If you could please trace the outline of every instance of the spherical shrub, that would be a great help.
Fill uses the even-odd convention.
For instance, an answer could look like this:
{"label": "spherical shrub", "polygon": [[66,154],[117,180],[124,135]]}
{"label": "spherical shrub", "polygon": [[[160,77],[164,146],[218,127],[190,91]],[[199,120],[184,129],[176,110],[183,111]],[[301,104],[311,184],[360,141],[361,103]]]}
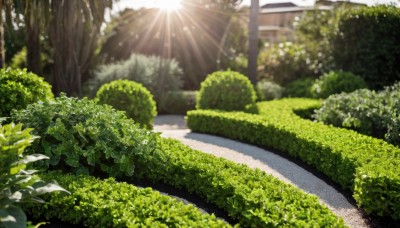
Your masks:
{"label": "spherical shrub", "polygon": [[256,90],[259,100],[265,101],[270,100],[278,99],[282,97],[283,89],[280,85],[270,81],[266,81],[264,80],[259,82],[258,82],[256,86]]}
{"label": "spherical shrub", "polygon": [[313,93],[311,92],[311,88],[314,83],[315,80],[311,78],[306,78],[302,79],[299,79],[292,82],[287,85],[284,91],[284,96],[287,97],[305,97],[310,98],[314,97]]}
{"label": "spherical shrub", "polygon": [[51,90],[51,86],[40,77],[32,73],[26,71],[26,69],[23,70],[19,69],[0,69],[0,116],[9,116],[12,109],[21,109],[26,108],[27,105],[33,103],[40,101],[45,101],[55,98]]}
{"label": "spherical shrub", "polygon": [[109,83],[105,84],[101,87],[97,93],[96,97],[100,104],[107,104],[113,107],[118,110],[125,111],[127,116],[131,118],[140,124],[144,127],[150,129],[152,128],[153,120],[157,113],[156,110],[156,105],[152,95],[147,89],[140,84],[133,81],[125,80],[117,80]]}
{"label": "spherical shrub", "polygon": [[200,90],[197,97],[196,109],[218,109],[230,111],[235,110],[245,110],[245,106],[250,104],[254,104],[256,99],[256,94],[254,90],[253,86],[250,81],[247,77],[239,73],[232,71],[218,71],[220,72],[215,72],[207,76],[207,77],[201,84]]}
{"label": "spherical shrub", "polygon": [[325,74],[315,81],[312,87],[312,91],[315,97],[322,98],[326,98],[333,94],[337,94],[343,92],[352,92],[358,89],[368,88],[366,82],[360,77],[353,74],[349,72],[335,72],[331,71],[331,72]]}
{"label": "spherical shrub", "polygon": [[143,163],[149,157],[153,156],[156,146],[157,135],[153,134],[137,125],[122,112],[118,111],[107,105],[99,105],[94,100],[69,98],[62,95],[53,101],[28,105],[24,110],[14,110],[11,114],[11,120],[15,122],[22,122],[26,127],[34,128],[33,133],[42,137],[33,143],[31,147],[27,148],[27,153],[33,154],[40,153],[47,155],[51,159],[44,161],[40,161],[42,166],[78,174],[82,173],[99,176],[132,176],[135,170],[140,170],[138,156]]}

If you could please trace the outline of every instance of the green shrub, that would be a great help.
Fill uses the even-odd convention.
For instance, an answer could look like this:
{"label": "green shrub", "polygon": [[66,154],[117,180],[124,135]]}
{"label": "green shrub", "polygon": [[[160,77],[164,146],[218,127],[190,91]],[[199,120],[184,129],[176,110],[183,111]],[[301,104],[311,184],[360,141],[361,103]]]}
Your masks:
{"label": "green shrub", "polygon": [[334,72],[332,71],[323,75],[318,79],[316,79],[312,87],[312,91],[315,95],[315,97],[322,98],[326,98],[333,94],[344,92],[351,92],[360,89],[367,88],[367,85],[364,80],[360,77],[348,72]]}
{"label": "green shrub", "polygon": [[186,205],[169,196],[163,195],[149,188],[139,188],[126,183],[118,183],[112,178],[102,180],[87,176],[65,175],[55,172],[41,176],[45,179],[55,179],[70,191],[72,195],[57,194],[47,197],[47,203],[40,205],[34,205],[30,204],[25,206],[32,216],[39,218],[44,218],[49,219],[56,218],[71,223],[92,227],[200,227],[231,227],[219,219],[218,221],[215,216],[201,213],[197,208],[192,205]]}
{"label": "green shrub", "polygon": [[171,92],[167,92],[163,98],[162,97],[160,102],[161,102],[158,106],[158,112],[161,114],[186,114],[187,111],[196,109],[195,108],[196,102],[196,95],[197,91],[169,91]]}
{"label": "green shrub", "polygon": [[374,7],[365,7],[348,11],[340,16],[337,28],[332,30],[330,41],[334,62],[337,68],[342,70],[351,72],[362,77],[372,89],[381,89],[385,86],[390,85],[400,80],[400,69],[398,65],[400,61],[400,47],[399,45],[400,39],[400,9],[394,6],[376,6]]}
{"label": "green shrub", "polygon": [[147,56],[139,54],[132,54],[130,58],[124,61],[106,65],[100,66],[97,72],[95,72],[95,77],[88,83],[93,96],[103,84],[120,79],[126,79],[140,83],[152,93],[157,103],[159,103],[161,98],[164,96],[165,92],[179,90],[182,86],[183,83],[181,79],[182,74],[182,70],[179,66],[178,62],[173,59],[165,59],[155,56]]}
{"label": "green shrub", "polygon": [[258,63],[261,69],[263,67],[263,71],[259,73],[260,78],[274,81],[284,86],[291,82],[304,77],[309,76],[317,76],[317,72],[312,71],[309,53],[306,52],[303,46],[287,42],[273,45],[260,52],[258,59]]}
{"label": "green shrub", "polygon": [[377,92],[364,89],[355,91],[351,93],[346,93],[334,95],[325,100],[322,107],[316,111],[314,116],[316,120],[339,127],[343,127],[352,129],[360,133],[383,139],[388,142],[396,145],[400,145],[399,131],[400,127],[400,118],[397,113],[400,113],[400,83],[396,83],[394,86],[385,88],[383,91]]}
{"label": "green shrub", "polygon": [[297,97],[312,98],[314,95],[311,90],[312,86],[313,85],[315,80],[311,78],[305,78],[303,79],[299,79],[294,81],[290,83],[285,87],[284,94],[285,97]]}
{"label": "green shrub", "polygon": [[201,84],[200,90],[197,96],[196,109],[218,109],[230,111],[233,110],[244,110],[246,105],[254,104],[256,99],[256,94],[252,85],[249,79],[245,76],[239,73],[232,71],[219,71],[211,74],[207,76],[207,77]]}
{"label": "green shrub", "polygon": [[320,203],[317,197],[308,194],[291,185],[284,183],[276,178],[258,169],[252,169],[244,165],[239,164],[198,151],[192,149],[176,140],[160,138],[160,148],[162,152],[148,160],[146,168],[141,170],[144,177],[156,183],[163,182],[178,188],[185,188],[190,192],[200,196],[224,210],[243,227],[302,227],[306,226],[315,227],[344,227],[343,220],[337,217],[325,206]]}
{"label": "green shrub", "polygon": [[79,100],[74,98],[68,98],[63,95],[52,102],[37,103],[30,105],[24,110],[16,111],[12,113],[12,121],[24,123],[25,126],[35,128],[34,133],[41,136],[40,140],[31,147],[30,153],[38,152],[49,156],[50,160],[44,163],[45,167],[49,166],[54,169],[60,169],[66,172],[70,172],[97,175],[122,176],[126,175],[131,176],[135,169],[140,169],[137,165],[137,158],[138,154],[145,154],[150,156],[155,149],[156,140],[154,135],[136,125],[133,120],[127,118],[123,112],[117,111],[106,105],[99,105],[94,101],[86,99]]}
{"label": "green shrub", "polygon": [[127,116],[148,129],[152,129],[153,120],[157,113],[156,110],[156,105],[154,101],[151,93],[144,87],[140,84],[132,81],[126,80],[118,80],[108,83],[104,84],[99,90],[96,95],[96,97],[100,104],[107,104],[118,110],[125,111]]}
{"label": "green shrub", "polygon": [[35,74],[26,72],[26,69],[22,70],[18,69],[1,69],[0,72],[0,116],[9,116],[12,109],[23,109],[28,105],[40,101],[46,101],[52,99],[54,96],[51,90],[51,86],[41,78]]}
{"label": "green shrub", "polygon": [[278,99],[282,97],[283,89],[281,86],[273,82],[263,80],[259,82],[258,82],[256,86],[256,90],[259,100],[263,101],[270,100]]}
{"label": "green shrub", "polygon": [[27,164],[49,158],[41,154],[25,155],[23,153],[25,148],[31,145],[31,142],[38,137],[30,135],[31,129],[22,130],[22,124],[15,125],[13,123],[2,126],[0,121],[0,221],[1,227],[10,227],[21,228],[26,227],[27,219],[24,211],[20,208],[20,204],[29,202],[38,203],[45,202],[37,196],[56,191],[67,191],[55,184],[43,182],[36,174],[37,170],[26,170]]}
{"label": "green shrub", "polygon": [[314,166],[344,188],[351,189],[358,205],[364,208],[366,212],[384,216],[390,216],[395,219],[400,219],[400,176],[398,170],[400,163],[400,149],[383,141],[345,129],[333,127],[303,119],[295,114],[294,110],[307,109],[320,105],[320,101],[303,99],[284,99],[280,100],[258,103],[260,115],[249,114],[240,112],[226,112],[207,110],[188,111],[188,126],[194,131],[214,134],[247,142],[256,145],[268,148],[273,148],[299,158],[308,164]]}

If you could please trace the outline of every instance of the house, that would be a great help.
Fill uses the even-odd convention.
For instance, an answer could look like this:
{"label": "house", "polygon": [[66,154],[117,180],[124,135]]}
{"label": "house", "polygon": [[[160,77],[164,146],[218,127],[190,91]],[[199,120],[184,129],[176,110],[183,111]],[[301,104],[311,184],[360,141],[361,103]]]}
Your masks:
{"label": "house", "polygon": [[352,3],[348,1],[331,1],[320,1],[321,3],[316,6],[299,6],[292,2],[268,3],[260,7],[259,24],[259,38],[267,42],[272,42],[272,43],[288,41],[293,41],[294,37],[293,28],[294,30],[293,24],[296,19],[301,17],[306,11],[315,10],[331,10],[337,5],[344,4],[348,4],[352,6],[359,6],[363,4]]}

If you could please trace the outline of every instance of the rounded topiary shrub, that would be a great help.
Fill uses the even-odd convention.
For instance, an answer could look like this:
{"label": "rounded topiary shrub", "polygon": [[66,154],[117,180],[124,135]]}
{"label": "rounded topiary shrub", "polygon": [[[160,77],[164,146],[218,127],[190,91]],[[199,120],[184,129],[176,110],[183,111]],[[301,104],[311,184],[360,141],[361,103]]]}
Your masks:
{"label": "rounded topiary shrub", "polygon": [[207,76],[207,77],[201,84],[200,90],[197,96],[196,109],[218,109],[230,111],[235,110],[245,110],[246,105],[254,104],[256,99],[256,94],[254,90],[253,86],[250,81],[247,77],[237,72],[231,71],[218,71],[220,72],[215,72]]}
{"label": "rounded topiary shrub", "polygon": [[314,97],[313,93],[311,92],[311,88],[314,83],[315,80],[312,78],[302,78],[304,79],[299,79],[292,82],[287,85],[284,90],[284,97],[305,97],[310,98]]}
{"label": "rounded topiary shrub", "polygon": [[283,89],[280,85],[270,81],[261,80],[263,81],[258,82],[256,86],[256,92],[259,100],[264,101],[278,99],[282,97]]}
{"label": "rounded topiary shrub", "polygon": [[140,84],[133,81],[125,80],[118,80],[108,83],[104,84],[98,91],[96,97],[100,104],[107,104],[113,107],[118,110],[125,111],[127,116],[131,118],[138,123],[144,127],[150,129],[152,128],[153,120],[157,113],[156,110],[156,104],[151,93],[144,87]]}
{"label": "rounded topiary shrub", "polygon": [[26,69],[23,70],[19,69],[0,69],[0,116],[9,116],[12,109],[21,109],[26,108],[28,104],[34,103],[40,101],[45,101],[55,98],[51,90],[51,86],[40,77],[35,74],[26,71]]}
{"label": "rounded topiary shrub", "polygon": [[312,91],[315,97],[322,98],[326,98],[333,94],[337,94],[343,92],[352,92],[358,89],[368,88],[366,82],[360,77],[353,74],[349,72],[335,72],[331,71],[331,72],[325,74],[315,81],[312,87]]}
{"label": "rounded topiary shrub", "polygon": [[11,121],[23,123],[25,127],[34,128],[33,133],[41,136],[27,149],[27,153],[34,154],[39,153],[44,154],[51,159],[38,162],[45,168],[58,169],[65,172],[80,173],[101,176],[132,176],[135,170],[141,169],[138,160],[145,163],[146,159],[154,155],[157,142],[157,135],[151,133],[147,130],[141,128],[130,119],[122,112],[118,111],[107,105],[99,105],[94,100],[69,98],[62,95],[53,101],[28,105],[24,110],[14,110],[11,114]]}

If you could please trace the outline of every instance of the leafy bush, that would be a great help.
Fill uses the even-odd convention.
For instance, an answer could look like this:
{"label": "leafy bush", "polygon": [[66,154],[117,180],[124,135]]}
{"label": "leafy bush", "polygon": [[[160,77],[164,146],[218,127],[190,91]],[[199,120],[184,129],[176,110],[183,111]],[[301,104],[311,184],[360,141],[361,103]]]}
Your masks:
{"label": "leafy bush", "polygon": [[283,89],[281,86],[273,82],[263,80],[259,82],[258,82],[256,86],[256,90],[259,100],[263,100],[261,101],[267,100],[271,100],[278,99],[282,97]]}
{"label": "leafy bush", "polygon": [[311,78],[305,78],[303,79],[299,79],[292,82],[287,85],[284,90],[284,96],[287,97],[299,97],[310,98],[314,97],[314,95],[311,90],[312,86],[313,85],[315,80]]}
{"label": "leafy bush", "polygon": [[332,96],[325,100],[322,107],[316,111],[314,117],[319,121],[339,127],[349,128],[361,133],[386,140],[386,141],[396,145],[400,145],[399,131],[400,127],[400,119],[399,115],[400,111],[400,83],[398,83],[393,86],[385,88],[383,91],[377,92],[364,89],[355,91],[351,93],[340,94]]}
{"label": "leafy bush", "polygon": [[160,102],[161,102],[158,106],[158,112],[161,114],[186,114],[186,112],[190,110],[194,110],[196,105],[196,91],[169,91],[163,97]]}
{"label": "leafy bush", "polygon": [[146,169],[141,169],[142,175],[156,183],[163,182],[178,188],[185,188],[190,192],[200,196],[224,210],[243,227],[302,227],[306,226],[325,227],[344,227],[343,220],[337,217],[325,206],[320,203],[317,197],[308,194],[291,185],[284,183],[276,178],[258,169],[252,169],[244,165],[239,164],[198,151],[192,149],[176,140],[160,138],[160,148],[161,152],[147,161]]}
{"label": "leafy bush", "polygon": [[182,74],[182,70],[179,66],[178,62],[173,59],[165,59],[155,56],[147,56],[139,54],[132,54],[130,58],[124,61],[99,67],[99,70],[95,74],[95,78],[90,81],[89,83],[93,96],[103,84],[120,79],[126,79],[140,83],[145,87],[153,94],[156,101],[158,103],[166,91],[172,91],[179,90],[182,86],[182,82],[181,78]]}
{"label": "leafy bush", "polygon": [[107,104],[118,110],[125,111],[127,116],[131,118],[143,126],[149,129],[153,128],[152,127],[153,121],[157,113],[156,110],[156,105],[150,92],[144,87],[140,84],[132,81],[126,80],[118,80],[108,83],[104,84],[99,90],[96,95],[96,97],[100,104]]}
{"label": "leafy bush", "polygon": [[337,28],[332,30],[330,41],[334,62],[337,68],[342,70],[351,72],[362,77],[372,89],[381,89],[385,86],[393,84],[396,81],[400,80],[400,69],[398,65],[400,61],[400,47],[398,44],[400,41],[400,26],[400,9],[394,6],[376,6],[374,7],[365,7],[348,11],[340,16]]}
{"label": "leafy bush", "polygon": [[315,95],[315,97],[322,98],[326,98],[333,94],[344,92],[351,92],[360,89],[367,88],[367,85],[364,80],[360,77],[353,74],[349,72],[334,72],[332,71],[323,75],[318,79],[316,79],[312,87],[312,91]]}
{"label": "leafy bush", "polygon": [[314,72],[311,67],[310,56],[305,50],[303,46],[295,44],[289,43],[281,43],[276,45],[273,45],[260,52],[258,59],[258,63],[261,68],[263,68],[263,72],[259,73],[261,78],[264,78],[278,83],[284,86],[291,82],[301,78],[312,76],[316,77],[318,72]]}
{"label": "leafy bush", "polygon": [[253,86],[250,81],[247,77],[239,73],[232,71],[219,71],[211,74],[207,76],[207,77],[201,84],[200,90],[197,96],[196,109],[219,109],[231,111],[232,110],[244,110],[246,105],[254,104],[256,99],[256,94],[254,90]]}
{"label": "leafy bush", "polygon": [[9,116],[12,109],[21,109],[25,108],[29,104],[34,103],[40,101],[46,101],[52,99],[54,96],[51,90],[51,86],[40,77],[32,73],[26,71],[26,69],[22,70],[18,69],[1,69],[0,72],[0,116]]}
{"label": "leafy bush", "polygon": [[133,175],[135,169],[140,169],[137,165],[137,157],[140,153],[150,157],[155,148],[156,140],[154,135],[136,125],[133,120],[127,118],[124,113],[113,109],[109,106],[96,104],[96,102],[86,99],[79,100],[74,98],[68,98],[63,95],[52,102],[37,103],[30,105],[24,110],[16,111],[12,113],[12,119],[16,122],[22,122],[26,126],[34,128],[35,134],[43,136],[34,144],[29,152],[32,153],[36,152],[43,153],[51,158],[48,161],[42,164],[46,167],[50,166],[55,169],[60,169],[66,172],[80,173],[96,175],[119,176],[129,176]]}
{"label": "leafy bush", "polygon": [[75,224],[82,224],[89,227],[187,227],[231,227],[219,219],[218,221],[215,216],[201,213],[197,208],[192,205],[186,205],[169,196],[163,195],[149,188],[138,188],[132,185],[125,183],[118,183],[112,178],[101,180],[93,177],[85,176],[63,175],[56,172],[52,172],[41,176],[45,179],[55,179],[61,184],[67,187],[72,195],[57,194],[47,197],[47,203],[42,205],[29,205],[25,206],[32,216],[39,218],[45,217],[47,219],[55,218]]}
{"label": "leafy bush", "polygon": [[303,119],[295,114],[294,110],[314,108],[321,105],[320,101],[303,99],[280,99],[282,100],[258,103],[260,115],[249,114],[241,112],[225,112],[209,110],[198,110],[188,112],[188,126],[194,131],[214,134],[247,142],[256,145],[268,148],[273,148],[299,158],[308,164],[314,166],[343,187],[353,191],[357,204],[365,209],[366,213],[372,213],[383,216],[390,216],[395,219],[400,219],[400,176],[398,170],[400,163],[400,149],[383,141],[345,129],[333,127]]}
{"label": "leafy bush", "polygon": [[23,153],[25,148],[31,145],[31,142],[38,137],[30,135],[31,129],[22,130],[22,124],[15,125],[14,123],[2,126],[0,123],[0,221],[1,227],[9,228],[14,227],[26,227],[27,219],[25,214],[18,204],[30,202],[40,203],[45,202],[37,196],[56,191],[65,191],[64,189],[55,184],[43,182],[36,174],[37,170],[26,170],[28,164],[44,159],[49,159],[45,156],[40,154],[27,155],[26,157]]}

